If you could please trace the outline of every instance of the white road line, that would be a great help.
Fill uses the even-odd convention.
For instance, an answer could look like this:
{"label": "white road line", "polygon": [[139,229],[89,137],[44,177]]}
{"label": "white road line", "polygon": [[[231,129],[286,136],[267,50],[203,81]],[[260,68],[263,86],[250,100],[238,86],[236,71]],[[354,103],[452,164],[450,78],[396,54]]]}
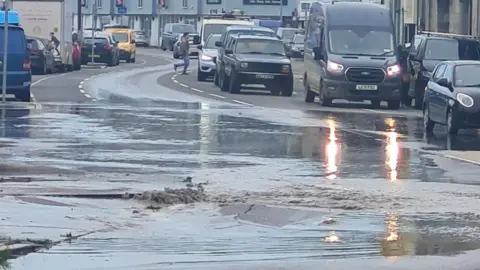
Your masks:
{"label": "white road line", "polygon": [[223,99],[225,99],[225,97],[223,96],[218,95],[214,94],[208,94],[211,96]]}
{"label": "white road line", "polygon": [[443,155],[443,156],[448,158],[457,160],[470,163],[477,165],[479,165],[480,167],[480,162],[475,161],[463,158],[450,155]]}
{"label": "white road line", "polygon": [[92,98],[90,95],[85,93],[84,96],[90,99]]}
{"label": "white road line", "polygon": [[82,94],[86,94],[86,93],[84,89],[80,89],[80,91]]}
{"label": "white road line", "polygon": [[244,105],[250,106],[254,106],[255,105],[251,104],[241,101],[237,100],[231,100],[234,102]]}
{"label": "white road line", "polygon": [[189,88],[189,86],[181,83],[178,84],[181,86],[187,88]]}
{"label": "white road line", "polygon": [[364,110],[375,113],[381,113],[381,111],[370,109],[362,109]]}
{"label": "white road line", "polygon": [[189,88],[192,90],[198,92],[203,93],[204,91],[194,88]]}
{"label": "white road line", "polygon": [[173,83],[174,82],[178,84],[179,82],[177,80],[173,79]]}

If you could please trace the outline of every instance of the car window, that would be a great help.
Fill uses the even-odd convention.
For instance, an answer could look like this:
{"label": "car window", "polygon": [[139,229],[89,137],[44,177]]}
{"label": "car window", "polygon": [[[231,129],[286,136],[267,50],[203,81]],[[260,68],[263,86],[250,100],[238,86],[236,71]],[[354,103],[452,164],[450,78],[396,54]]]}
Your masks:
{"label": "car window", "polygon": [[112,35],[115,40],[121,42],[128,42],[129,40],[129,34],[127,33],[113,33]]}
{"label": "car window", "polygon": [[31,44],[32,48],[32,50],[39,50],[39,47],[36,40],[32,39],[28,39],[27,42],[29,44]]}
{"label": "car window", "polygon": [[297,35],[299,34],[295,35],[293,42],[295,44],[303,44],[304,42],[305,36],[303,35]]}
{"label": "car window", "polygon": [[169,23],[167,23],[164,28],[164,32],[171,32],[171,24]]}
{"label": "car window", "polygon": [[459,60],[459,48],[458,41],[454,39],[430,39],[426,41],[425,56],[425,60]]}
{"label": "car window", "polygon": [[172,26],[172,32],[177,33],[183,33],[187,32],[190,33],[194,33],[195,31],[193,25],[185,24],[177,24]]}
{"label": "car window", "polygon": [[480,84],[480,65],[478,64],[474,64],[472,65],[465,65],[455,66],[454,71],[454,83],[453,81],[454,86],[463,87],[473,86],[478,87]]}
{"label": "car window", "polygon": [[220,40],[220,35],[211,35],[207,40],[205,44],[205,48],[216,48],[215,43],[215,42]]}
{"label": "car window", "polygon": [[410,50],[409,54],[413,55],[417,55],[418,53],[419,48],[421,45],[423,40],[421,38],[417,37],[415,37]]}
{"label": "car window", "polygon": [[44,50],[45,48],[45,46],[42,41],[38,40],[36,40],[37,45],[39,50]]}
{"label": "car window", "polygon": [[285,50],[284,43],[280,41],[264,40],[246,39],[242,39],[238,41],[235,50],[235,52],[240,54],[244,53],[249,54],[247,53],[262,54],[278,54],[285,55]]}
{"label": "car window", "polygon": [[204,32],[202,33],[204,41],[206,41],[206,39],[209,35],[214,34],[220,34],[224,33],[226,28],[229,26],[231,26],[231,24],[205,24],[204,27]]}
{"label": "car window", "polygon": [[94,44],[92,43],[99,44],[107,44],[107,39],[105,38],[97,38],[93,39],[90,37],[86,37],[88,38],[84,38],[84,44],[89,45]]}
{"label": "car window", "polygon": [[[27,43],[26,41],[24,31],[19,28],[9,28],[8,33],[8,41],[7,50],[8,52],[21,53],[26,53]],[[0,50],[3,51],[4,49],[4,29],[2,26],[0,29]]]}
{"label": "car window", "polygon": [[444,71],[444,73],[442,77],[442,78],[446,78],[449,81],[453,80],[452,79],[453,73],[453,69],[452,65],[446,65],[446,67]]}
{"label": "car window", "polygon": [[446,66],[445,64],[440,64],[436,69],[436,70],[433,76],[434,81],[438,81],[441,77],[442,79],[443,74],[445,70]]}

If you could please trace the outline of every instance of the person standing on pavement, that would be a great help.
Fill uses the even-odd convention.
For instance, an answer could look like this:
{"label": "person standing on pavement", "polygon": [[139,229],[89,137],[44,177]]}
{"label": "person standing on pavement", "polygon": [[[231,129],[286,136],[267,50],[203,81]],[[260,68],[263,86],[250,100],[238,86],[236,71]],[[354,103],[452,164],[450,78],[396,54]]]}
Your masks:
{"label": "person standing on pavement", "polygon": [[182,67],[183,65],[183,70],[182,74],[186,75],[187,73],[188,75],[187,70],[190,62],[189,55],[189,35],[186,31],[182,36],[179,46],[179,54],[183,59],[183,63],[178,63],[174,64],[174,70],[177,71],[178,67]]}

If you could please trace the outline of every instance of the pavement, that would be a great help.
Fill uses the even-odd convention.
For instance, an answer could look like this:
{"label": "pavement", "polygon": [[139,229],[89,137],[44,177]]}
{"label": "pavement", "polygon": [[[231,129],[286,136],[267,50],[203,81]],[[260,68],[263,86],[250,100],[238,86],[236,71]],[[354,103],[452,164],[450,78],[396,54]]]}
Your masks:
{"label": "pavement", "polygon": [[475,130],[463,131],[456,137],[447,136],[444,127],[435,127],[434,136],[424,136],[421,115],[412,109],[391,110],[370,108],[368,104],[339,101],[331,109],[303,102],[302,61],[294,61],[295,91],[293,97],[274,97],[260,90],[234,95],[222,92],[210,82],[196,82],[194,59],[190,76],[173,73],[171,53],[152,48],[139,50],[138,62],[117,67],[35,77],[33,104],[0,109],[0,154],[2,158],[0,182],[0,245],[12,252],[11,269],[315,269],[321,267],[329,269],[448,269],[477,270],[480,245],[478,192],[479,136]]}

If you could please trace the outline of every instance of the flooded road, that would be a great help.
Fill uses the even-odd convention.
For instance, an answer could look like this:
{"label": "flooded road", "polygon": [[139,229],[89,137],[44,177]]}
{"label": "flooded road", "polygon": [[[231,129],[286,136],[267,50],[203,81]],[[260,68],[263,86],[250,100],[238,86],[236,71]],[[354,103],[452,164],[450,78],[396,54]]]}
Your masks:
{"label": "flooded road", "polygon": [[[292,261],[309,270],[312,265],[326,265],[333,259],[338,260],[338,269],[359,258],[372,258],[365,267],[382,265],[384,258],[377,262],[374,258],[395,257],[409,255],[450,255],[480,247],[478,216],[474,214],[480,211],[474,187],[480,183],[471,165],[445,156],[443,150],[467,149],[477,135],[469,132],[458,138],[423,138],[421,119],[391,118],[381,115],[353,115],[346,113],[272,111],[244,106],[164,101],[131,103],[112,101],[80,104],[44,104],[41,110],[25,108],[9,109],[2,112],[1,150],[2,160],[2,195],[20,199],[30,205],[48,204],[50,208],[83,209],[84,213],[94,210],[104,214],[93,214],[98,221],[100,215],[124,222],[107,231],[103,229],[70,242],[61,243],[42,253],[33,253],[13,261],[14,269],[111,269],[221,269],[247,266],[251,269],[268,269],[280,261],[287,267]],[[202,204],[170,206],[152,210],[144,209],[150,203],[116,199],[95,203],[94,195],[118,194],[185,187],[185,177],[191,177],[193,184],[202,183],[209,198]],[[59,214],[50,223],[61,224],[66,214]],[[414,269],[410,263],[401,268],[402,261],[396,269]],[[88,199],[62,197],[81,195],[93,197]],[[296,125],[290,124],[294,118],[298,121]]]}

